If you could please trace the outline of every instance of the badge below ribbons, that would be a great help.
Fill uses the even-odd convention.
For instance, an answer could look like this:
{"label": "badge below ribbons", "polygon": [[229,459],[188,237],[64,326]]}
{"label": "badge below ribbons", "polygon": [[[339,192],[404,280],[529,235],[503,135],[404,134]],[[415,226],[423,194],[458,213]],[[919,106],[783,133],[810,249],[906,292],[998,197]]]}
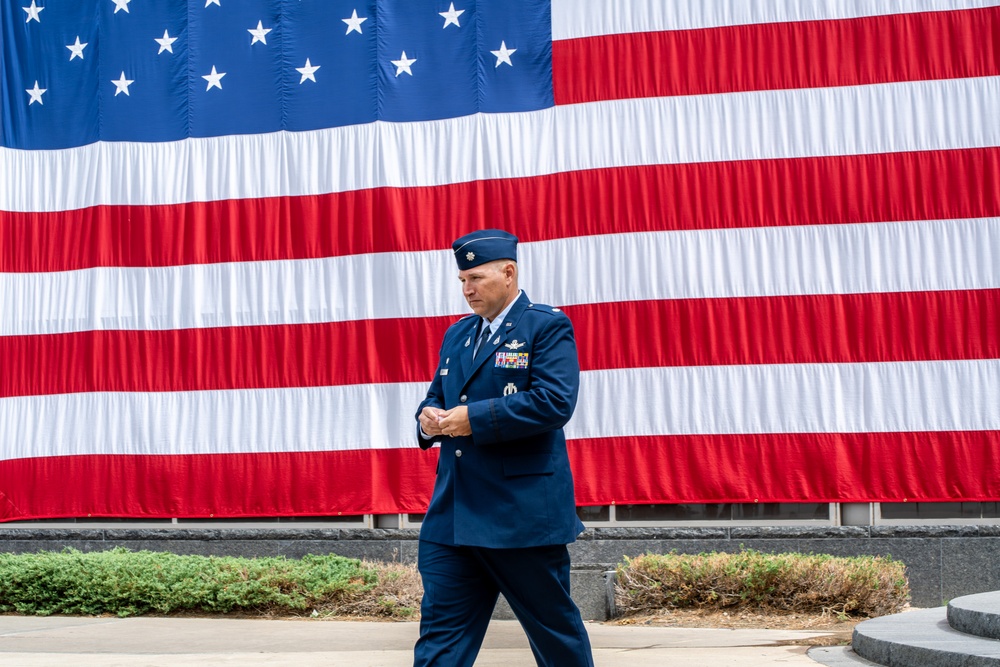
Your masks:
{"label": "badge below ribbons", "polygon": [[509,352],[501,351],[496,353],[495,358],[495,367],[507,369],[527,369],[529,366],[529,352]]}

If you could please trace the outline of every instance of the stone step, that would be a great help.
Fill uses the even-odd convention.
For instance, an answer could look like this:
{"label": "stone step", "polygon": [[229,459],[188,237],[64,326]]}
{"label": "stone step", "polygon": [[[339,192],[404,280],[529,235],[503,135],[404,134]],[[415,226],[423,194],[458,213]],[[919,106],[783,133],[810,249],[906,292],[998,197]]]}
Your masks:
{"label": "stone step", "polygon": [[954,598],[947,606],[947,618],[951,627],[965,633],[996,640],[1000,640],[1000,592],[991,592]]}
{"label": "stone step", "polygon": [[948,623],[946,606],[930,609],[916,610],[865,621],[856,626],[852,641],[853,650],[863,658],[888,667],[1000,667],[1000,641],[966,634],[952,628]]}

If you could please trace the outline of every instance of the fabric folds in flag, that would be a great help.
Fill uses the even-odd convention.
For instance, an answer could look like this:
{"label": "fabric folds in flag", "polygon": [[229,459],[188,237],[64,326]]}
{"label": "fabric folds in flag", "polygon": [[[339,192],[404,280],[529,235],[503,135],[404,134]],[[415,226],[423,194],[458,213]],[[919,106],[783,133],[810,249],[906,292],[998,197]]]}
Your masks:
{"label": "fabric folds in flag", "polygon": [[524,290],[568,313],[576,329],[582,368],[580,403],[567,429],[578,504],[1000,500],[1000,182],[1000,0],[795,2],[534,0],[429,2],[329,0],[16,0],[0,12],[0,518],[327,516],[424,511],[433,481],[436,454],[415,447],[413,412],[436,368],[436,340],[466,309],[455,276],[450,241],[477,228],[502,227],[518,236]]}

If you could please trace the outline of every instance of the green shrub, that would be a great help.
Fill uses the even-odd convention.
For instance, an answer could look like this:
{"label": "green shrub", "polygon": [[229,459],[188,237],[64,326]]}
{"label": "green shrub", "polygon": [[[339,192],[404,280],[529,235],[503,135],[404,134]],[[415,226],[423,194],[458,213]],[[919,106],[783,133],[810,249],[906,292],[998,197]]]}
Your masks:
{"label": "green shrub", "polygon": [[[377,617],[407,620],[418,616],[422,587],[415,565],[394,563],[371,563],[335,556],[308,555],[301,559],[185,556],[120,548],[111,551],[84,553],[74,550],[16,555],[0,553],[0,613],[114,615],[122,616],[175,613]],[[836,558],[831,556],[791,554],[770,555],[748,550],[735,554],[647,555],[628,560],[617,569],[616,606],[625,614],[654,613],[663,609],[751,607],[764,610],[836,613],[840,615],[875,616],[896,612],[906,603],[908,588],[902,564],[887,558]]]}
{"label": "green shrub", "polygon": [[650,554],[627,560],[617,569],[616,606],[622,614],[654,613],[664,609],[691,608],[753,608],[762,610],[796,612],[827,612],[842,615],[872,617],[898,612],[908,600],[909,592],[903,564],[890,558],[864,556],[845,558],[825,555],[781,554],[766,554],[751,550],[743,550],[736,554],[713,553],[694,555]]}
{"label": "green shrub", "polygon": [[320,607],[330,612],[364,594],[379,584],[376,570],[360,561],[331,555],[325,556],[310,555],[300,559],[184,556],[150,551],[132,552],[122,547],[110,551],[83,553],[73,549],[33,554],[0,554],[0,611],[34,615],[71,614],[129,616],[148,613],[170,613],[187,611],[201,613],[247,612],[252,613],[297,613]]}

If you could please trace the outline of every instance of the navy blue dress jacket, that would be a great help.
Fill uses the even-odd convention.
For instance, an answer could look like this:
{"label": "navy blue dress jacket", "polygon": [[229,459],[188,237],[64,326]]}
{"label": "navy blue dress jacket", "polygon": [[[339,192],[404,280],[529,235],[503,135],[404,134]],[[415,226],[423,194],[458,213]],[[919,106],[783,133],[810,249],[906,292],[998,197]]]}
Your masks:
{"label": "navy blue dress jacket", "polygon": [[452,325],[444,336],[436,375],[416,415],[427,405],[447,409],[467,405],[473,435],[461,437],[437,436],[427,441],[417,429],[417,443],[424,449],[440,443],[439,463],[432,498],[421,528],[420,539],[442,544],[500,548],[518,548],[571,543],[584,528],[576,514],[573,485],[563,428],[573,414],[579,390],[579,364],[571,321],[560,310],[531,302],[523,292],[508,312],[506,319],[473,359],[473,349],[481,318],[473,314]]}

